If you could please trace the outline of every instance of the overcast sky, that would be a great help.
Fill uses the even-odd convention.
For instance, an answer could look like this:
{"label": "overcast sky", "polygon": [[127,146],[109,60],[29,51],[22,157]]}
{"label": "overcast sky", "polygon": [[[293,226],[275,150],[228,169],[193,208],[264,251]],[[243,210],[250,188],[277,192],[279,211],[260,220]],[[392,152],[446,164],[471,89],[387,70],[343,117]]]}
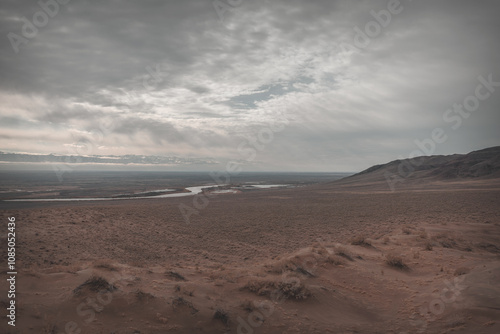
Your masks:
{"label": "overcast sky", "polygon": [[[0,151],[68,155],[152,155],[215,159],[220,165],[209,165],[206,169],[223,168],[225,161],[239,161],[244,170],[359,171],[372,165],[410,156],[419,148],[414,140],[426,141],[428,151],[437,154],[466,153],[473,150],[499,145],[500,83],[478,86],[487,81],[500,82],[500,3],[496,1],[383,1],[281,0],[85,1],[73,1],[55,6],[53,0],[45,10],[35,1],[2,1],[0,7]],[[446,111],[454,105],[466,102],[473,111]],[[438,143],[430,141],[435,128],[443,129]]]}

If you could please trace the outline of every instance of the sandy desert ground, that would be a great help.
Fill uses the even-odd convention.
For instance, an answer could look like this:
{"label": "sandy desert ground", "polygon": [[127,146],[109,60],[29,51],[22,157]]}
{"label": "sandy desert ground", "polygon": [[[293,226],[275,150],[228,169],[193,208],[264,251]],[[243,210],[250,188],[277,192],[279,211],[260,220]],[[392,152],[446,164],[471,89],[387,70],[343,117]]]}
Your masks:
{"label": "sandy desert ground", "polygon": [[[182,198],[70,203],[33,203],[23,208],[2,210],[2,240],[6,239],[7,217],[15,216],[17,224],[17,324],[14,328],[1,321],[2,333],[357,333],[500,333],[500,181],[494,180],[478,181],[442,182],[389,191],[387,187],[339,186],[336,182],[292,189],[270,189],[252,192],[211,196],[206,206],[191,216],[188,225],[179,210],[180,203],[193,207],[193,198]],[[3,309],[7,306],[7,295],[0,296]],[[3,279],[1,289],[6,292],[7,286]]]}

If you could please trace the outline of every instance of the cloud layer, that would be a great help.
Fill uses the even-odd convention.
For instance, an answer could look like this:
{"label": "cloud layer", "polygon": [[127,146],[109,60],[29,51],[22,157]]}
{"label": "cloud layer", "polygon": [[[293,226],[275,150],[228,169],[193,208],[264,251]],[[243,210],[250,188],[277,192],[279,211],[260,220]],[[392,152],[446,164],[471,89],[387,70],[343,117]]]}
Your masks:
{"label": "cloud layer", "polygon": [[500,5],[494,1],[452,1],[428,2],[405,0],[399,1],[266,1],[262,0],[202,1],[109,1],[105,2],[52,0],[45,7],[30,1],[5,1],[0,12],[1,47],[0,56],[0,151],[71,155],[149,155],[191,157],[209,157],[221,162],[229,160],[247,161],[246,170],[357,171],[377,163],[404,157],[419,148],[414,142],[431,138],[434,128],[443,128],[447,139],[435,145],[434,154],[464,153],[476,149],[500,144],[498,132],[500,99],[500,88],[493,85],[494,91],[472,112],[452,114],[462,118],[461,126],[453,129],[454,123],[443,118],[447,110],[475,93],[480,76],[500,82],[498,63],[500,26],[497,16]]}

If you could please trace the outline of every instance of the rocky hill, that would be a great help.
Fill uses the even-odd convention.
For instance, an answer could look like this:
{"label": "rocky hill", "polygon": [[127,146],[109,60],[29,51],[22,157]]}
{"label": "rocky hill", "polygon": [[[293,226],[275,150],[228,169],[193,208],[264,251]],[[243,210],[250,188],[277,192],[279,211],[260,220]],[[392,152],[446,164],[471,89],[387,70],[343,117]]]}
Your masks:
{"label": "rocky hill", "polygon": [[462,182],[468,180],[479,180],[500,179],[500,146],[496,146],[464,154],[423,156],[410,159],[396,160],[388,163],[373,166],[361,172],[341,180],[332,182],[332,184],[342,186],[346,185],[358,187],[373,186],[381,185],[388,186],[392,191],[398,185],[404,185],[407,187],[412,187],[416,185],[448,181]]}

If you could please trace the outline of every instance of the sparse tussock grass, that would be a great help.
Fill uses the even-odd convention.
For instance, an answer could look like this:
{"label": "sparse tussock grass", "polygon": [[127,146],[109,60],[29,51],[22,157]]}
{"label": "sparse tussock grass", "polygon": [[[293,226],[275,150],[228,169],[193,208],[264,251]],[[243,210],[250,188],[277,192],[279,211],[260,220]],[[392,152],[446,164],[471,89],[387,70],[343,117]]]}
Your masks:
{"label": "sparse tussock grass", "polygon": [[323,256],[327,256],[329,253],[328,249],[327,249],[322,245],[319,243],[315,243],[312,247],[312,251],[318,254]]}
{"label": "sparse tussock grass", "polygon": [[110,292],[116,290],[116,287],[108,282],[106,279],[100,276],[92,276],[79,286],[73,290],[74,295],[75,294],[79,294],[82,290],[87,289],[93,292],[109,291]]}
{"label": "sparse tussock grass", "polygon": [[298,272],[303,274],[307,276],[314,277],[313,273],[308,268],[314,267],[316,265],[321,261],[321,257],[319,257],[313,254],[309,254],[304,256],[296,256],[284,258],[272,263],[265,266],[268,272],[271,273],[281,274],[287,272]]}
{"label": "sparse tussock grass", "polygon": [[340,246],[336,246],[338,247],[335,247],[334,252],[335,254],[344,258],[345,258],[350,261],[354,261],[354,260],[351,253],[344,247]]}
{"label": "sparse tussock grass", "polygon": [[327,258],[326,262],[332,264],[336,265],[336,266],[340,265],[344,265],[347,263],[339,256],[335,255],[331,255]]}
{"label": "sparse tussock grass", "polygon": [[170,277],[174,279],[174,280],[181,281],[186,281],[185,277],[178,273],[173,271],[167,271],[166,270],[165,275]]}
{"label": "sparse tussock grass", "polygon": [[135,293],[136,297],[138,301],[147,301],[155,298],[152,294],[145,292],[141,290],[137,290]]}
{"label": "sparse tussock grass", "polygon": [[183,307],[186,307],[190,309],[191,314],[194,314],[198,312],[199,310],[194,307],[193,303],[190,302],[182,297],[176,297],[172,302],[172,306],[174,310],[176,310]]}
{"label": "sparse tussock grass", "polygon": [[301,266],[297,266],[296,270],[295,271],[308,277],[315,277],[315,275],[313,273],[306,269]]}
{"label": "sparse tussock grass", "polygon": [[423,239],[427,239],[428,237],[428,235],[426,231],[424,230],[426,229],[422,229],[421,231],[420,229],[418,236],[419,234],[419,237]]}
{"label": "sparse tussock grass", "polygon": [[439,243],[445,248],[455,248],[457,245],[456,241],[450,238],[442,240],[439,241]]}
{"label": "sparse tussock grass", "polygon": [[470,272],[470,269],[466,267],[460,267],[456,269],[454,273],[455,276],[459,276],[464,275]]}
{"label": "sparse tussock grass", "polygon": [[352,245],[365,246],[371,246],[371,244],[364,235],[360,235],[353,237],[350,241],[350,242]]}
{"label": "sparse tussock grass", "polygon": [[398,255],[394,253],[391,253],[386,255],[386,261],[385,259],[386,264],[394,268],[401,270],[408,270],[409,268],[404,262],[401,256]]}
{"label": "sparse tussock grass", "polygon": [[247,300],[243,301],[240,306],[242,307],[242,309],[249,313],[253,312],[255,310],[255,306],[254,305],[251,301]]}
{"label": "sparse tussock grass", "polygon": [[432,239],[441,245],[442,247],[447,248],[458,248],[458,245],[455,239],[447,234],[447,233],[442,232],[444,233],[440,233],[432,237]]}
{"label": "sparse tussock grass", "polygon": [[220,308],[216,310],[213,317],[214,319],[219,320],[225,325],[227,325],[229,322],[229,316],[227,312],[223,309]]}
{"label": "sparse tussock grass", "polygon": [[285,281],[257,280],[252,280],[247,283],[243,288],[250,291],[255,293],[261,296],[272,296],[281,295],[287,298],[299,300],[306,299],[311,296],[311,293],[298,278],[294,279],[293,278]]}

